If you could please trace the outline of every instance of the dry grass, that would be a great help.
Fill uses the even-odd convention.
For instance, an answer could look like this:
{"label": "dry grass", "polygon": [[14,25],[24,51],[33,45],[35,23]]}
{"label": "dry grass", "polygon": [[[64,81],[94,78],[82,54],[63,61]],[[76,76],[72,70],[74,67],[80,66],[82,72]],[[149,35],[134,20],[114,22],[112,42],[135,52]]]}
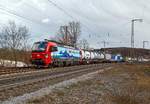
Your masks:
{"label": "dry grass", "polygon": [[107,98],[109,103],[110,101],[115,103],[116,104],[141,104],[141,101],[132,96],[131,98],[131,96],[118,93],[111,92],[111,96],[110,94]]}
{"label": "dry grass", "polygon": [[39,97],[38,97],[34,99],[33,99],[28,102],[28,104],[38,104],[42,103],[43,99]]}
{"label": "dry grass", "polygon": [[50,94],[46,94],[45,96],[44,94],[44,98],[47,98],[51,100],[51,101],[55,101],[55,97],[56,98],[54,95]]}
{"label": "dry grass", "polygon": [[51,103],[49,104],[53,104],[53,102],[54,102],[56,97],[54,95],[50,94],[46,94],[42,97],[38,97],[29,101],[28,104],[47,104],[44,102],[50,101]]}
{"label": "dry grass", "polygon": [[79,85],[84,87],[85,86],[90,86],[94,83],[93,82],[90,78],[89,80],[83,81],[80,82],[80,81],[76,84],[80,84]]}
{"label": "dry grass", "polygon": [[[150,95],[148,94],[150,90],[150,75],[149,77],[146,73],[150,71],[150,65],[144,64],[145,65],[139,64],[132,65],[132,64],[130,65],[124,65],[120,67],[118,66],[114,68],[115,69],[107,73],[107,75],[112,75],[110,76],[116,75],[120,73],[128,73],[130,75],[130,79],[126,81],[126,86],[123,87],[125,88],[119,89],[114,89],[108,92],[107,95],[107,99],[105,99],[109,102],[111,101],[115,103],[116,104],[148,104],[145,102],[148,102],[150,97]],[[121,77],[123,77],[122,75]]]}
{"label": "dry grass", "polygon": [[79,86],[79,85],[75,83],[71,83],[73,84],[69,85],[69,88],[75,88]]}
{"label": "dry grass", "polygon": [[76,83],[71,83],[73,84],[69,85],[70,86],[66,88],[72,89],[73,88],[77,88],[82,86],[82,87],[86,86],[90,86],[94,83],[93,82],[92,80],[88,80],[84,81],[80,81]]}
{"label": "dry grass", "polygon": [[59,90],[55,93],[57,93],[57,96],[62,97],[60,96],[64,96],[64,94],[65,94],[63,90]]}
{"label": "dry grass", "polygon": [[110,101],[116,104],[142,104],[143,100],[138,97],[137,96],[139,92],[138,91],[137,87],[133,86],[132,87],[130,83],[130,87],[129,85],[127,89],[127,87],[125,88],[119,89],[115,88],[117,89],[114,88],[113,90],[107,92],[106,95],[107,93],[106,100],[106,101],[110,102]]}

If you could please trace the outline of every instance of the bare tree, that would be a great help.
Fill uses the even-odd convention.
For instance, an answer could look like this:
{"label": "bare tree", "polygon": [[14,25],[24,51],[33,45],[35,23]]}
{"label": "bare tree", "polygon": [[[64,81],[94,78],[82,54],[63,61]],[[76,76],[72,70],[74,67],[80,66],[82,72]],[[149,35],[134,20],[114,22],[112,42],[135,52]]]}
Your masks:
{"label": "bare tree", "polygon": [[73,22],[69,22],[68,30],[69,36],[69,41],[72,46],[76,47],[77,45],[78,40],[81,33],[81,29],[80,24],[81,23],[77,22],[71,21]]}
{"label": "bare tree", "polygon": [[72,45],[70,46],[76,47],[77,45],[77,43],[81,33],[81,29],[80,24],[81,23],[72,21],[71,23],[70,21],[68,25],[67,28],[68,26],[67,31],[66,31],[66,26],[60,26],[60,28],[58,32],[55,37],[51,38],[51,39],[55,40],[64,44],[66,43],[66,32],[67,32],[68,36],[67,41],[67,45]]}
{"label": "bare tree", "polygon": [[78,45],[79,48],[84,49],[89,49],[89,44],[87,40],[86,39],[82,39],[82,41],[81,39]]}
{"label": "bare tree", "polygon": [[52,40],[55,40],[61,43],[65,44],[66,40],[65,37],[66,31],[65,30],[65,26],[61,26],[59,29],[58,33],[54,36],[56,37],[51,37]]}
{"label": "bare tree", "polygon": [[3,27],[2,29],[2,33],[0,35],[0,47],[3,48],[7,49],[12,52],[11,59],[15,61],[15,66],[16,68],[17,60],[17,56],[18,52],[16,51],[24,49],[23,50],[27,49],[26,48],[28,37],[29,36],[29,32],[27,28],[25,27],[27,26],[17,26],[14,21],[9,21],[8,25]]}

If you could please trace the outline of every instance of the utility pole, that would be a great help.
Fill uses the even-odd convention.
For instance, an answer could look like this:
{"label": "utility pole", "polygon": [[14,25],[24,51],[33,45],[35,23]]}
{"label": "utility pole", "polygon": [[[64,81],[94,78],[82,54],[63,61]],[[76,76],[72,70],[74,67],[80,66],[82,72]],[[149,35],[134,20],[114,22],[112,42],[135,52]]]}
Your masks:
{"label": "utility pole", "polygon": [[143,41],[143,50],[145,47],[145,43],[148,43],[148,41]]}
{"label": "utility pole", "polygon": [[131,48],[134,48],[134,20],[132,20],[131,29]]}
{"label": "utility pole", "polygon": [[104,45],[104,49],[106,46],[106,41],[103,41]]}
{"label": "utility pole", "polygon": [[65,26],[65,43],[67,46],[68,42],[68,26]]}
{"label": "utility pole", "polygon": [[142,19],[135,19],[131,20],[131,60],[133,60],[132,57],[134,58],[135,54],[134,56],[134,22],[137,21],[143,22],[142,21],[144,20]]}
{"label": "utility pole", "polygon": [[[106,51],[105,53],[106,44],[109,42],[107,42],[110,35],[108,31],[108,33],[109,34],[105,35],[109,37],[105,39],[107,40],[105,40],[100,42],[104,44],[104,59],[106,59]],[[98,43],[99,43],[99,42],[98,41]]]}
{"label": "utility pole", "polygon": [[104,43],[104,59],[106,59],[106,53],[105,50],[107,41],[106,43],[105,39],[102,43]]}

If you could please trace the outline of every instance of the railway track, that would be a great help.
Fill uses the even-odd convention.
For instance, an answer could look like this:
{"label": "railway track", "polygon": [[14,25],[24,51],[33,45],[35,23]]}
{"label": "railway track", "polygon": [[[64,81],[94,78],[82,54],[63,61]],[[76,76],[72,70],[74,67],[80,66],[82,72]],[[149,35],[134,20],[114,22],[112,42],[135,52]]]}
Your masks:
{"label": "railway track", "polygon": [[24,67],[20,68],[1,68],[0,71],[0,76],[11,74],[23,73],[31,71],[36,71],[36,69],[31,67]]}
{"label": "railway track", "polygon": [[[13,68],[10,67],[8,68],[0,68],[0,77],[6,76],[6,77],[11,75],[22,74],[35,72],[46,71],[59,69],[57,67],[51,68],[44,67],[40,68],[30,67],[25,67],[17,68],[11,67]],[[78,67],[78,66],[74,66],[68,67],[69,66],[65,67],[60,67],[61,69],[60,70],[63,68],[69,68],[74,67]],[[85,65],[80,65],[80,66],[84,66]]]}
{"label": "railway track", "polygon": [[[44,71],[55,70],[59,68],[45,68],[47,67],[43,68],[45,67],[41,68],[38,68],[38,69],[34,67],[24,67],[22,68],[16,68],[18,69],[14,68],[10,68],[0,69],[0,77],[6,77],[13,76],[14,74],[14,76],[22,74],[26,74],[27,72],[27,74],[35,72],[39,72]],[[74,65],[73,67],[75,67]],[[63,66],[62,68],[64,68]]]}
{"label": "railway track", "polygon": [[[21,74],[22,72],[22,74],[26,73],[30,72],[28,73],[33,72],[40,71],[41,69],[48,70],[52,70],[50,69],[54,70],[59,68],[50,68],[44,67],[40,68],[36,68],[32,66],[28,66],[30,67],[22,67],[18,68],[10,67],[6,68],[8,67],[0,68],[0,77],[3,76],[9,76],[15,74],[13,75],[17,74]],[[82,66],[84,65],[79,65]],[[66,67],[61,67],[64,68]],[[74,67],[74,66],[73,65],[73,67]]]}
{"label": "railway track", "polygon": [[[26,90],[27,89],[32,86],[32,88],[31,88],[30,88],[31,92],[36,90],[31,90],[33,88],[34,89],[38,89],[44,87],[39,85],[43,83],[52,84],[61,81],[66,80],[64,79],[69,79],[77,76],[80,75],[91,72],[106,68],[107,67],[113,66],[116,64],[103,64],[105,65],[99,64],[95,64],[93,65],[88,65],[80,67],[76,67],[69,69],[53,71],[47,71],[39,73],[35,73],[27,74],[19,76],[10,77],[6,78],[1,78],[0,81],[0,100],[3,100],[9,97],[10,95],[10,92],[12,92],[17,89],[17,90],[24,89]],[[16,95],[13,93],[11,96],[15,96],[19,94],[15,93],[17,94]],[[4,97],[4,95],[6,96],[8,97]],[[35,85],[36,88],[34,88]],[[40,87],[37,87],[38,86]]]}
{"label": "railway track", "polygon": [[16,68],[9,69],[11,68],[2,70],[0,68],[0,79],[5,78],[17,76],[24,76],[26,73],[28,75],[34,73],[40,73],[52,71],[51,72],[62,70],[66,69],[70,70],[69,69],[81,67],[87,66],[89,65],[75,65],[77,66],[72,66],[62,67],[58,67],[48,68],[44,67],[39,69],[38,67],[38,69],[34,67],[26,68],[22,68],[14,69]]}
{"label": "railway track", "polygon": [[[39,78],[46,77],[53,75],[57,75],[58,74],[70,72],[75,71],[81,70],[87,68],[89,68],[89,64],[88,66],[82,66],[78,67],[80,66],[76,67],[68,67],[68,69],[62,70],[65,68],[55,68],[57,69],[50,71],[52,70],[42,70],[30,73],[24,74],[26,73],[22,74],[18,74],[17,76],[15,75],[16,76],[12,76],[1,78],[0,79],[0,86],[3,85],[11,84],[15,82],[19,82],[24,81],[31,79],[35,79]],[[90,65],[90,67],[97,66],[95,65]]]}

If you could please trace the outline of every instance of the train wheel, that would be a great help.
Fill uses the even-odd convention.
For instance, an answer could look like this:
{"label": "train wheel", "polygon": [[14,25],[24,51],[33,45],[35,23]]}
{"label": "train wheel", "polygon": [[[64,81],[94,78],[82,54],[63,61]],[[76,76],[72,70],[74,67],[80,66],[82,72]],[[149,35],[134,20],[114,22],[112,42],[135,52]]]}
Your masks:
{"label": "train wheel", "polygon": [[63,62],[63,66],[66,66],[66,62]]}

